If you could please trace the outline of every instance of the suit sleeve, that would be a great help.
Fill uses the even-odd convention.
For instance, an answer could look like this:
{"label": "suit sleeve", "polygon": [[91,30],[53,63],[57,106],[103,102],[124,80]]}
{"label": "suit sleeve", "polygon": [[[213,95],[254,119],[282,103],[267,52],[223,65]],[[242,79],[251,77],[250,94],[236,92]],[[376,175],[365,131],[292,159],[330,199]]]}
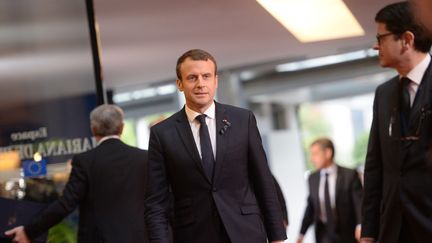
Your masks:
{"label": "suit sleeve", "polygon": [[355,211],[356,221],[357,225],[361,224],[361,204],[363,196],[363,191],[360,179],[358,174],[357,171],[354,171],[351,182],[351,194],[353,205],[353,207]]}
{"label": "suit sleeve", "polygon": [[75,209],[84,198],[86,194],[87,190],[87,186],[88,180],[87,175],[78,156],[75,156],[72,161],[72,170],[68,181],[66,185],[62,195],[59,199],[50,205],[34,220],[30,224],[25,226],[25,231],[27,235],[30,239],[33,239],[61,221],[65,217]]}
{"label": "suit sleeve", "polygon": [[303,218],[300,231],[300,234],[305,235],[309,226],[313,223],[314,217],[314,210],[313,201],[310,195],[309,195],[307,199],[307,204]]}
{"label": "suit sleeve", "polygon": [[286,233],[283,224],[283,220],[281,208],[277,196],[276,188],[267,163],[267,159],[263,148],[261,138],[256,124],[256,120],[251,111],[249,114],[249,124],[248,153],[250,174],[250,179],[254,187],[257,199],[263,214],[264,222],[269,241],[282,240],[286,240]]}
{"label": "suit sleeve", "polygon": [[362,209],[362,237],[370,237],[376,239],[379,233],[379,224],[380,214],[379,210],[382,196],[382,169],[381,150],[379,132],[379,113],[378,109],[379,89],[377,89],[373,107],[373,119],[371,128],[369,141],[364,172],[364,195]]}
{"label": "suit sleeve", "polygon": [[288,225],[289,224],[288,213],[288,212],[285,199],[283,194],[282,189],[281,189],[279,184],[274,176],[273,177],[273,178],[276,188],[278,199],[281,206],[282,213],[284,222]]}
{"label": "suit sleeve", "polygon": [[165,163],[161,144],[157,135],[153,128],[151,130],[148,154],[149,154],[148,161],[148,189],[147,187],[146,210],[145,217],[149,238],[149,243],[169,243],[168,230],[168,223],[169,201],[168,179],[166,174]]}

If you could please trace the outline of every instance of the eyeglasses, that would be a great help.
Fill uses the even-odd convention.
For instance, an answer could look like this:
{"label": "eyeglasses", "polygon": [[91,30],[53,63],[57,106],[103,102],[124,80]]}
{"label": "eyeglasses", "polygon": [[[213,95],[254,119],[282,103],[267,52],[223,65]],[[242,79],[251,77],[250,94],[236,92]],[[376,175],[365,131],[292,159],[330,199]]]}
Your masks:
{"label": "eyeglasses", "polygon": [[376,37],[377,43],[380,44],[382,38],[387,36],[394,35],[394,33],[389,32],[387,33],[381,34],[377,34]]}

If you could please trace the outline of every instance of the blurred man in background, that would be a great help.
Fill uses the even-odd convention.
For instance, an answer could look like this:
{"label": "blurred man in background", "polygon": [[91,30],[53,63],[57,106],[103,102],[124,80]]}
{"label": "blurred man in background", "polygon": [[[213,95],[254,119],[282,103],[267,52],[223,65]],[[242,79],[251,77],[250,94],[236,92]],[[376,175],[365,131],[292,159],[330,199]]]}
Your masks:
{"label": "blurred man in background", "polygon": [[299,237],[297,241],[299,243],[303,242],[304,235],[311,224],[315,224],[315,234],[317,243],[357,243],[360,239],[360,233],[362,188],[359,176],[357,171],[339,166],[335,164],[334,159],[335,150],[332,141],[326,138],[321,138],[314,141],[310,147],[310,154],[311,160],[316,170],[308,179],[309,185],[309,195],[307,199],[307,205],[303,219]]}

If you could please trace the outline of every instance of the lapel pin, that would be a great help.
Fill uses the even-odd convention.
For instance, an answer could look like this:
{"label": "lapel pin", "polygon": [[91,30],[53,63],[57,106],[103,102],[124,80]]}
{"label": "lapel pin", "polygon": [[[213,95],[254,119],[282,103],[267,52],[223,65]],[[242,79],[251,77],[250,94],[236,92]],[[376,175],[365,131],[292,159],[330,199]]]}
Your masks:
{"label": "lapel pin", "polygon": [[231,126],[231,124],[227,119],[223,119],[222,121],[224,125],[223,126],[221,130],[218,132],[222,135],[224,135],[229,127]]}

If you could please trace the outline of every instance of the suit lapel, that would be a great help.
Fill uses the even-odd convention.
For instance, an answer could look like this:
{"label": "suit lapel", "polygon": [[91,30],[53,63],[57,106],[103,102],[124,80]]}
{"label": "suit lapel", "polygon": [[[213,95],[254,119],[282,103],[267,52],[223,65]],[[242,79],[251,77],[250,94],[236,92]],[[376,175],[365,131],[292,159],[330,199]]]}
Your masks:
{"label": "suit lapel", "polygon": [[388,129],[389,129],[388,134],[391,138],[399,138],[401,137],[402,125],[400,114],[400,104],[399,100],[400,94],[400,85],[399,78],[395,77],[393,82],[391,82],[392,84],[389,99],[389,106],[390,112],[389,116]]}
{"label": "suit lapel", "polygon": [[416,124],[417,124],[419,117],[421,113],[421,109],[429,105],[430,101],[429,100],[431,90],[430,89],[431,87],[430,82],[432,81],[431,72],[432,60],[426,71],[418,88],[410,114],[410,124],[414,126],[413,129],[417,128]]}
{"label": "suit lapel", "polygon": [[217,179],[222,167],[223,160],[228,142],[229,137],[230,133],[229,130],[229,126],[224,128],[229,120],[229,118],[226,113],[224,106],[216,102],[215,101],[216,111],[215,109],[216,115],[215,114],[216,120],[216,158],[214,175],[213,182]]}
{"label": "suit lapel", "polygon": [[[402,132],[404,128],[400,111],[400,101],[401,89],[399,77],[395,77],[392,83],[389,100],[390,117],[388,123],[389,128],[388,134],[393,144],[392,149],[394,152],[394,156],[395,158],[394,163],[399,169],[402,167],[407,151],[406,149],[402,149],[406,146],[401,140],[404,136]],[[384,126],[388,126],[385,123]]]}
{"label": "suit lapel", "polygon": [[195,163],[197,165],[198,169],[206,180],[210,183],[210,181],[206,175],[203,168],[201,160],[192,132],[189,122],[186,115],[185,108],[184,108],[177,113],[177,119],[176,128],[186,149]]}
{"label": "suit lapel", "polygon": [[402,132],[404,128],[403,129],[403,125],[402,118],[400,112],[400,101],[401,89],[399,77],[395,77],[391,82],[392,85],[390,91],[388,99],[389,99],[388,108],[390,112],[390,115],[388,119],[388,123],[384,123],[385,130],[388,124],[388,134],[387,134],[392,142],[396,160],[394,162],[396,167],[401,168],[403,162],[406,155],[406,149],[401,149],[404,144],[401,142],[401,138],[404,136]]}

